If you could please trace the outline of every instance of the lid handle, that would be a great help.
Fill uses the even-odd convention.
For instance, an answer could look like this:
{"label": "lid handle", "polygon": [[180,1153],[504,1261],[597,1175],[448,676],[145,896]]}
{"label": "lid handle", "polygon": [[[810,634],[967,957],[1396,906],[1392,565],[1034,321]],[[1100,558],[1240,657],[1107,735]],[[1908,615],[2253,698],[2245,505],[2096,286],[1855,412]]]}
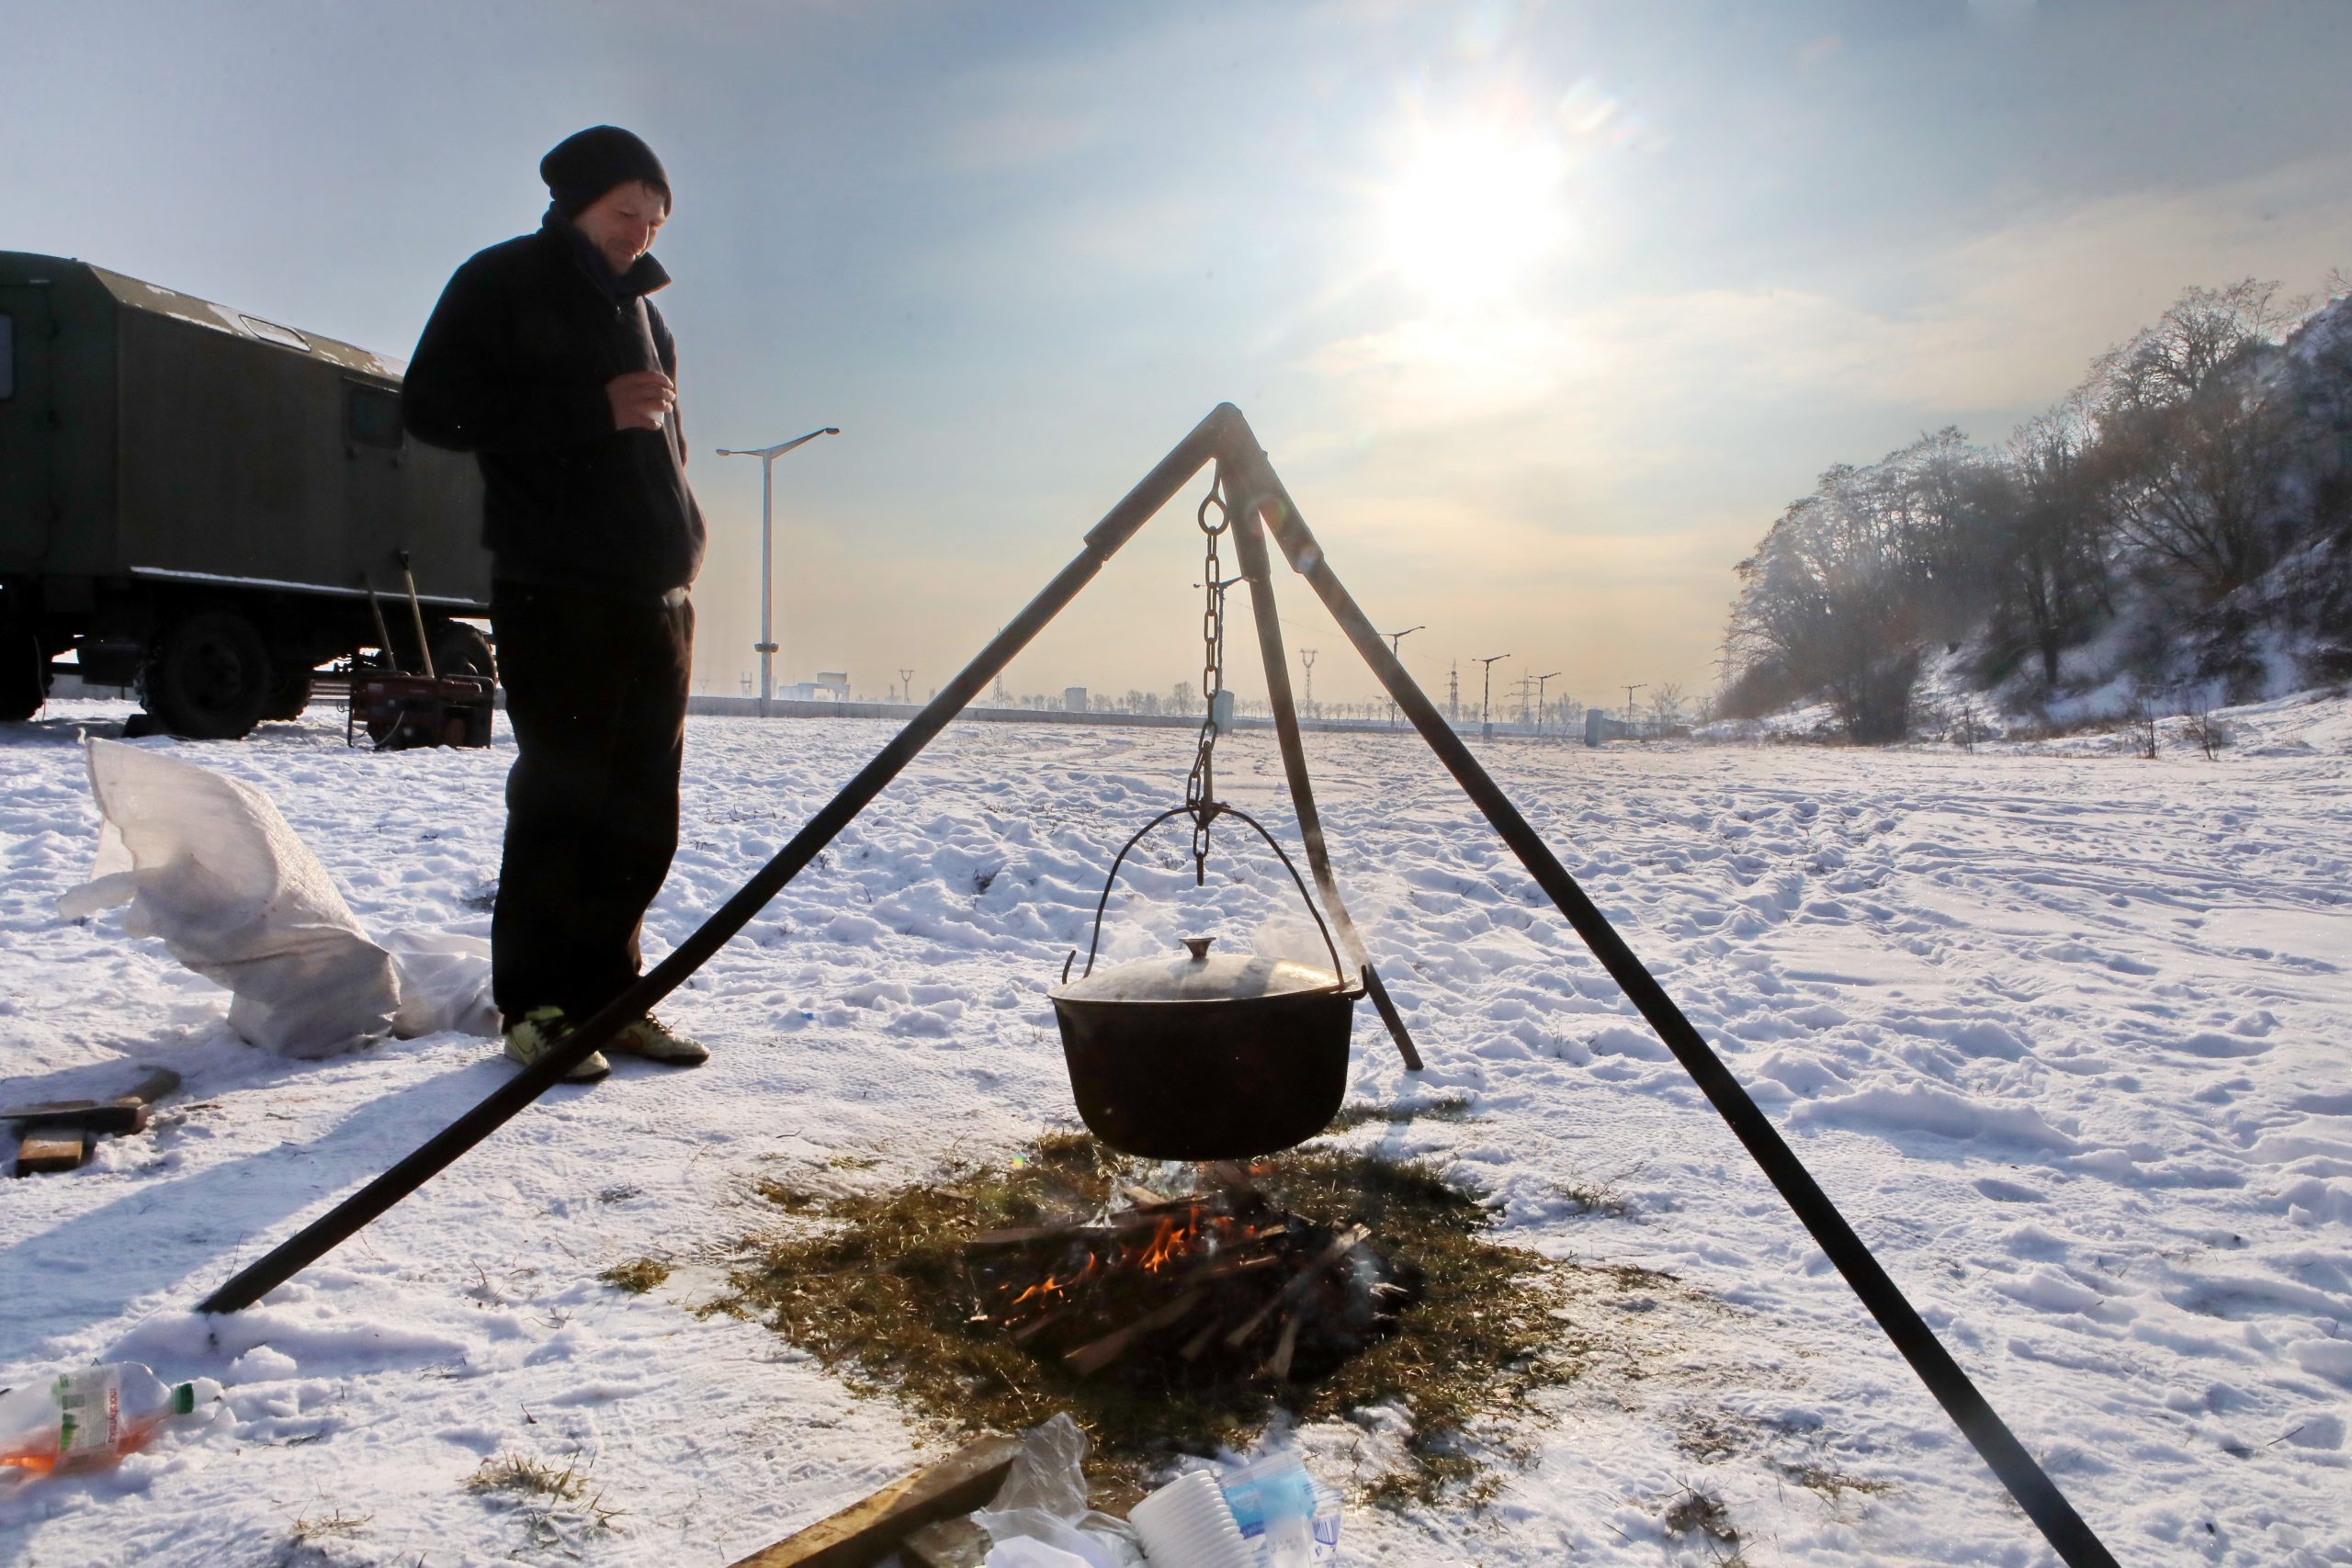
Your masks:
{"label": "lid handle", "polygon": [[1214,940],[1214,936],[1198,936],[1180,939],[1190,953],[1192,961],[1195,963],[1206,963],[1210,946]]}

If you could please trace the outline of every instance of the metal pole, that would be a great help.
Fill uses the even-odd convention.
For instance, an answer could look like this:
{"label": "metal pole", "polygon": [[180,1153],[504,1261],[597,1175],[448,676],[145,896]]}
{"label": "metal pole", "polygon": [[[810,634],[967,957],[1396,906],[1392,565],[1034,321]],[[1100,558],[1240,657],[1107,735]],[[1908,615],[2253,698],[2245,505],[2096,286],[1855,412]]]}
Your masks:
{"label": "metal pole", "polygon": [[840,434],[839,427],[823,427],[789,441],[757,449],[717,449],[718,456],[744,455],[759,457],[763,462],[763,505],[760,638],[754,647],[760,657],[759,715],[763,717],[771,716],[773,655],[779,649],[772,629],[772,539],[773,464],[776,458],[824,435]]}
{"label": "metal pole", "polygon": [[1228,427],[1239,423],[1238,411],[1221,403],[1087,535],[1081,550],[997,637],[748,883],[662,962],[556,1045],[400,1162],[214,1291],[198,1304],[201,1312],[240,1311],[320,1258],[441,1171],[545,1091],[626,1025],[645,1015],[747,923],[899,774],[994,676],[1092,580],[1108,559],[1215,455]]}
{"label": "metal pole", "polygon": [[1544,718],[1544,689],[1549,679],[1557,677],[1561,672],[1554,671],[1533,677],[1537,690],[1535,726],[1535,734],[1540,738],[1543,733]]}
{"label": "metal pole", "polygon": [[1340,626],[1444,764],[1703,1092],[1908,1363],[2070,1568],[2118,1568],[2107,1549],[1973,1383],[1737,1080],[1413,682],[1336,575],[1245,423],[1223,453],[1295,570],[1305,575]]}
{"label": "metal pole", "polygon": [[1375,1010],[1389,1031],[1408,1070],[1419,1071],[1424,1066],[1404,1021],[1381,980],[1337,886],[1310,781],[1297,715],[1289,684],[1267,546],[1254,509],[1236,500],[1229,469],[1220,473],[1229,505],[1233,536],[1241,570],[1250,586],[1253,617],[1265,671],[1269,702],[1295,814],[1312,874],[1340,942],[1358,968]]}
{"label": "metal pole", "polygon": [[[1421,629],[1426,629],[1425,625],[1417,625],[1400,631],[1384,634],[1390,641],[1392,654],[1397,657],[1401,662],[1401,640],[1403,637]],[[1392,728],[1396,728],[1398,716],[1397,705],[1392,701],[1390,705],[1389,723]]]}
{"label": "metal pole", "polygon": [[1482,742],[1491,742],[1493,736],[1490,715],[1491,680],[1491,664],[1511,656],[1508,654],[1473,660],[1483,664],[1485,680],[1482,689]]}
{"label": "metal pole", "polygon": [[760,659],[760,716],[771,716],[773,681],[772,660],[777,647],[774,639],[772,623],[773,571],[772,564],[773,503],[773,468],[776,454],[763,454],[763,513],[761,594],[761,632],[757,649]]}

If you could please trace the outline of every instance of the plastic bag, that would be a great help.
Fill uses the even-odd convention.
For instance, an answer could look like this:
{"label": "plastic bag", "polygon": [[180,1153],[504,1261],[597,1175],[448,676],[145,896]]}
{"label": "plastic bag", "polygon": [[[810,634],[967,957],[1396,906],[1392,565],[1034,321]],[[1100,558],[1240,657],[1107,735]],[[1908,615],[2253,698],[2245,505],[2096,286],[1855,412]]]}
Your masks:
{"label": "plastic bag", "polygon": [[[1001,1549],[1021,1540],[1037,1541],[1074,1557],[1090,1568],[1143,1568],[1145,1558],[1131,1527],[1124,1520],[1090,1510],[1082,1461],[1090,1445],[1084,1433],[1065,1411],[1023,1435],[1023,1450],[989,1506],[971,1516]],[[1052,1559],[1031,1559],[1027,1562],[1051,1563]],[[998,1562],[993,1547],[988,1562]]]}
{"label": "plastic bag", "polygon": [[368,938],[322,867],[261,790],[160,752],[94,738],[85,748],[92,791],[104,820],[89,881],[57,899],[59,913],[79,919],[123,905],[125,934],[160,939],[176,960],[233,993],[227,1021],[242,1038],[284,1055],[314,1059],[366,1043],[391,1032],[407,1038],[452,1029],[495,1037],[500,1022],[489,997],[490,949],[477,938],[399,931],[381,946]]}
{"label": "plastic bag", "polygon": [[982,1563],[982,1568],[1089,1568],[1087,1559],[1029,1537],[1017,1537],[992,1544]]}
{"label": "plastic bag", "polygon": [[491,945],[484,940],[464,935],[402,930],[389,933],[382,942],[393,964],[399,1000],[390,1032],[406,1040],[451,1030],[486,1038],[497,1038],[503,1033],[501,1015],[492,997]]}
{"label": "plastic bag", "polygon": [[90,881],[58,898],[60,913],[80,919],[125,904],[124,931],[133,937],[158,937],[179,962],[233,992],[228,1022],[243,1038],[285,1055],[317,1058],[387,1033],[399,1003],[391,959],[363,933],[323,869],[258,788],[135,746],[94,738],[86,744],[91,785],[105,821]]}

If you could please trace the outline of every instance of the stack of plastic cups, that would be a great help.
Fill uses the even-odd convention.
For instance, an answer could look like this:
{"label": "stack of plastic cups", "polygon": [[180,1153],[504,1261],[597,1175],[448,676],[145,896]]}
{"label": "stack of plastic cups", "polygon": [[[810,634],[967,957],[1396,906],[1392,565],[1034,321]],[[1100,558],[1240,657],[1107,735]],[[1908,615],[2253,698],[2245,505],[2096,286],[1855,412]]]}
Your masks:
{"label": "stack of plastic cups", "polygon": [[1191,1472],[1137,1504],[1128,1517],[1141,1539],[1152,1568],[1251,1568],[1255,1558],[1242,1537],[1217,1482],[1206,1472]]}

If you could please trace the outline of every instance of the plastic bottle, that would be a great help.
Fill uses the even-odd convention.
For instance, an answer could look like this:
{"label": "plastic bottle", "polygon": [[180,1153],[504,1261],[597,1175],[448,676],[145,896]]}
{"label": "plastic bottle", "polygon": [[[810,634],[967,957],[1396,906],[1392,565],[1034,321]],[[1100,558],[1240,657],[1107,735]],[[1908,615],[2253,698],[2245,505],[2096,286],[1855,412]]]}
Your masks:
{"label": "plastic bottle", "polygon": [[143,1364],[121,1362],[62,1373],[45,1383],[0,1391],[0,1466],[38,1473],[111,1462],[142,1446],[164,1421],[193,1413],[199,1396],[197,1383],[166,1384]]}
{"label": "plastic bottle", "polygon": [[1219,1483],[1243,1538],[1256,1547],[1262,1568],[1308,1568],[1316,1555],[1315,1524],[1318,1500],[1314,1484],[1295,1451],[1284,1449],[1220,1476]]}

